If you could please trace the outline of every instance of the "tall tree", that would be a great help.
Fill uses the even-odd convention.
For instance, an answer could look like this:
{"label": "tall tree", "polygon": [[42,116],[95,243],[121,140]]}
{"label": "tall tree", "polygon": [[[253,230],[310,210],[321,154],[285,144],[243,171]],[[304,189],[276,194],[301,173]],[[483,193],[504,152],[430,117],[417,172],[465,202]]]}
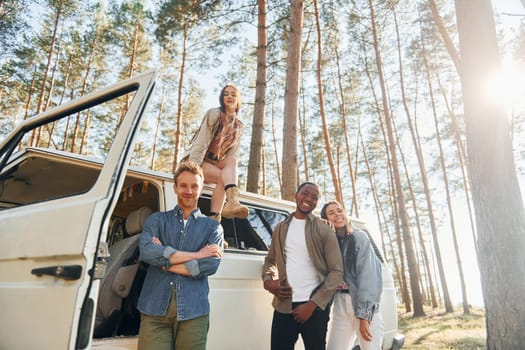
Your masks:
{"label": "tall tree", "polygon": [[[305,181],[310,181],[310,170],[308,158],[309,153],[307,150],[307,110],[306,95],[303,87],[301,87],[301,104],[300,113],[298,114],[299,126],[299,132],[303,163],[303,169],[304,177]],[[301,80],[303,86],[305,77],[302,74]]]}
{"label": "tall tree", "polygon": [[[395,239],[398,246],[397,254],[393,254],[393,260],[395,260],[397,255],[400,261],[399,268],[397,268],[397,264],[395,263],[397,275],[401,293],[401,298],[405,306],[406,312],[411,312],[412,310],[409,298],[408,288],[405,271],[405,262],[398,217],[397,212],[397,205],[395,200],[392,200],[392,193],[394,193],[393,177],[391,174],[391,162],[387,139],[385,130],[384,123],[381,117],[381,109],[379,101],[373,85],[371,67],[370,69],[366,54],[364,55],[365,63],[364,61],[365,72],[369,82],[372,97],[373,97],[374,110],[379,121],[381,133],[383,140],[382,145],[384,148],[387,159],[388,181],[390,187],[385,192],[388,194],[389,208],[392,208],[392,219],[388,221],[394,222],[395,231],[396,235]],[[366,152],[362,136],[360,136],[364,157],[366,158]],[[379,205],[376,205],[376,211],[380,206],[380,200],[377,199]],[[378,191],[374,191],[375,198],[377,198]],[[361,135],[361,131],[357,132]],[[387,220],[383,220],[386,224]],[[367,163],[367,167],[370,168],[370,167]]]}
{"label": "tall tree", "polygon": [[329,135],[327,126],[324,101],[323,84],[321,76],[322,72],[322,41],[321,30],[317,0],[313,0],[314,6],[314,12],[317,34],[317,60],[316,65],[317,83],[319,102],[319,108],[322,124],[323,139],[325,143],[326,155],[332,177],[335,195],[338,202],[344,205],[344,201],[341,193],[337,175],[333,159]]}
{"label": "tall tree", "polygon": [[[50,38],[44,72],[40,85],[40,89],[38,95],[38,99],[36,105],[36,114],[40,113],[43,109],[46,90],[48,83],[48,77],[52,64],[52,58],[56,48],[58,32],[60,24],[65,14],[73,5],[72,1],[64,0],[60,0],[56,1],[49,1],[49,4],[53,12],[51,16],[53,25],[52,26],[52,33]],[[40,131],[40,127],[37,134],[37,129],[32,131],[30,144],[33,145],[38,142]]]}
{"label": "tall tree", "polygon": [[469,304],[467,297],[463,268],[463,264],[461,260],[461,254],[459,248],[456,230],[454,211],[452,207],[452,201],[447,168],[445,162],[445,155],[439,124],[433,86],[427,59],[426,60],[427,55],[423,55],[423,60],[425,68],[428,86],[429,95],[436,133],[435,134],[439,152],[439,162],[441,167],[447,202],[450,225],[456,258],[462,294],[463,308],[463,313],[467,315],[470,314]]}
{"label": "tall tree", "polygon": [[[393,14],[396,31],[396,39],[399,64],[400,87],[402,103],[406,114],[409,128],[411,133],[413,146],[414,146],[417,157],[423,184],[423,189],[426,193],[429,191],[428,184],[426,177],[426,171],[422,154],[415,136],[412,124],[410,109],[408,105],[409,101],[406,95],[405,88],[403,62],[401,50],[401,43],[399,31],[399,27],[395,10],[394,9]],[[427,271],[427,276],[429,283],[429,288],[431,296],[432,306],[437,308],[437,303],[434,292],[433,281],[430,271],[430,265],[426,248],[424,242],[420,223],[418,210],[413,193],[412,186],[409,182],[409,186],[414,209],[418,232],[420,239],[421,250]],[[402,156],[404,167],[406,167],[401,147],[399,149]],[[451,312],[453,311],[451,303],[449,311],[447,307],[447,312]],[[410,181],[407,170],[407,180]],[[448,290],[444,289],[445,293],[448,294]],[[431,218],[433,221],[433,212]],[[429,201],[429,194],[427,198]]]}
{"label": "tall tree", "polygon": [[525,323],[522,318],[525,313],[525,271],[525,260],[522,255],[525,250],[525,210],[515,167],[511,137],[512,132],[511,125],[505,115],[503,100],[491,96],[487,97],[485,88],[492,73],[500,67],[500,58],[492,8],[490,0],[478,0],[475,7],[470,0],[455,0],[461,59],[461,81],[466,121],[466,133],[469,173],[472,189],[478,235],[479,262],[487,323],[487,349],[520,349],[525,343]]}
{"label": "tall tree", "polygon": [[283,135],[286,135],[283,140],[282,173],[282,178],[288,180],[283,182],[281,190],[282,199],[293,200],[297,184],[296,178],[298,166],[297,139],[298,107],[299,83],[299,79],[301,67],[301,42],[304,4],[302,0],[291,0],[290,12],[291,10],[289,37],[288,53],[286,73],[286,83],[284,99],[284,116]]}
{"label": "tall tree", "polygon": [[271,112],[271,130],[273,150],[274,155],[275,159],[276,169],[276,176],[278,180],[279,188],[280,190],[283,187],[282,182],[281,172],[279,162],[279,157],[277,144],[275,126],[275,115],[274,104],[272,101],[271,107],[272,105]]}
{"label": "tall tree", "polygon": [[450,119],[450,128],[452,129],[457,150],[457,157],[459,161],[459,164],[462,175],[463,184],[469,216],[469,220],[470,224],[477,258],[477,240],[476,231],[472,206],[470,186],[467,173],[466,164],[465,165],[467,156],[466,153],[458,123],[455,113],[450,104],[441,83],[438,75],[437,80],[439,86],[439,90],[441,91],[444,103],[446,107],[448,115]]}
{"label": "tall tree", "polygon": [[250,157],[248,166],[248,170],[246,190],[250,192],[258,193],[262,156],[263,158],[263,142],[264,120],[266,97],[267,63],[267,35],[266,12],[266,0],[257,0],[258,14],[257,37],[257,72],[255,94],[255,103],[253,116],[251,141],[250,148]]}
{"label": "tall tree", "polygon": [[431,11],[431,14],[445,46],[451,58],[458,73],[459,73],[460,69],[460,58],[458,53],[456,49],[441,17],[439,13],[438,8],[434,0],[427,0],[428,5]]}
{"label": "tall tree", "polygon": [[[359,218],[358,197],[356,187],[356,176],[357,168],[355,172],[352,163],[352,159],[349,135],[350,130],[347,124],[347,110],[343,85],[343,76],[341,70],[340,57],[338,44],[336,41],[336,46],[334,47],[337,69],[337,83],[339,95],[340,110],[342,126],[345,144],[345,150],[348,168],[348,174],[350,177],[352,192],[352,204],[349,212]],[[356,147],[356,154],[358,151],[358,147]]]}
{"label": "tall tree", "polygon": [[[438,236],[438,227],[435,216],[431,190],[429,183],[425,161],[417,130],[414,126],[408,106],[405,102],[405,98],[403,98],[404,106],[407,117],[407,124],[409,128],[412,139],[412,142],[417,156],[421,179],[424,191],[430,226],[434,250],[436,257],[436,264],[438,268],[438,272],[440,277],[441,290],[443,295],[444,304],[446,313],[452,313],[454,310],[451,299],[446,278],[445,268],[443,262]],[[427,54],[427,50],[424,49],[423,35],[422,31],[420,36],[423,49],[422,54],[423,56]],[[400,65],[401,86],[403,87],[404,83],[402,66]]]}
{"label": "tall tree", "polygon": [[415,251],[406,209],[405,200],[398,167],[398,163],[392,123],[386,88],[386,84],[383,72],[382,61],[379,46],[379,40],[377,30],[376,18],[373,1],[369,0],[369,4],[373,42],[373,47],[375,55],[377,71],[380,83],[383,106],[382,110],[384,115],[390,153],[394,180],[394,187],[399,217],[401,221],[401,227],[408,265],[411,291],[414,309],[413,316],[421,316],[425,315],[421,295],[420,282]]}
{"label": "tall tree", "polygon": [[[150,14],[142,3],[131,0],[126,0],[114,7],[113,12],[115,16],[115,27],[112,32],[117,46],[121,48],[125,61],[119,73],[121,79],[132,77],[136,72],[140,72],[146,69],[151,53],[151,44],[147,28],[150,23]],[[122,104],[118,123],[119,125],[126,112],[128,107],[130,97],[127,94]]]}

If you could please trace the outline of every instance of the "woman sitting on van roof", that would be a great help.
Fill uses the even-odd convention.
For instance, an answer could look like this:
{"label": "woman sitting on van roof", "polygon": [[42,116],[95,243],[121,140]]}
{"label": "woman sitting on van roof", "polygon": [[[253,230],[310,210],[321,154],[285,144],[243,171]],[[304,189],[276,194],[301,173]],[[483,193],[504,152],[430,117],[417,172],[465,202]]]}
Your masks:
{"label": "woman sitting on van roof", "polygon": [[[216,185],[212,192],[210,212],[210,217],[220,222],[222,216],[226,218],[248,218],[249,209],[239,204],[239,195],[237,170],[242,123],[238,118],[238,114],[241,102],[239,90],[233,85],[226,85],[221,91],[219,99],[221,107],[208,110],[203,119],[199,128],[191,140],[190,145],[183,156],[182,161],[189,160],[200,164],[203,170],[205,183]],[[225,196],[227,200],[223,208]]]}

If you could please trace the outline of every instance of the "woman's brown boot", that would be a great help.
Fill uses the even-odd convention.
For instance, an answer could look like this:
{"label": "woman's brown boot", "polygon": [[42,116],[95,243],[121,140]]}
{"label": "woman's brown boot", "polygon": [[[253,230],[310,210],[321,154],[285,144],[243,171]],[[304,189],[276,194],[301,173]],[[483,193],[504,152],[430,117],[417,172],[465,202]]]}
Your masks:
{"label": "woman's brown boot", "polygon": [[246,219],[249,214],[249,210],[247,207],[240,204],[239,200],[240,190],[236,187],[229,187],[226,191],[226,202],[223,209],[221,213],[222,217],[231,219],[232,218],[237,218]]}

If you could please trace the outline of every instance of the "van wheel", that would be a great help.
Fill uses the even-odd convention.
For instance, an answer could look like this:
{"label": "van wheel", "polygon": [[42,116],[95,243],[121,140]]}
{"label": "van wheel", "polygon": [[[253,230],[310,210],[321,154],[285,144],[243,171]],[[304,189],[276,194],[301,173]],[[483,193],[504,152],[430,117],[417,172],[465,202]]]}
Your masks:
{"label": "van wheel", "polygon": [[401,344],[395,340],[394,340],[392,344],[392,346],[391,350],[401,350],[402,346],[402,344]]}
{"label": "van wheel", "polygon": [[392,350],[400,350],[403,346],[405,342],[405,338],[404,335],[401,335],[399,334],[395,336],[392,343]]}

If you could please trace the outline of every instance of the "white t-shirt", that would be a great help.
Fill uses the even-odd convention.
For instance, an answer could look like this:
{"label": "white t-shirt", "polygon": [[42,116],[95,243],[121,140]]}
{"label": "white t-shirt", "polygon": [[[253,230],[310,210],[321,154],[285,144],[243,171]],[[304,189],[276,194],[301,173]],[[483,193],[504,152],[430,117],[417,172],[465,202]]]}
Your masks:
{"label": "white t-shirt", "polygon": [[321,282],[320,276],[313,264],[307,250],[305,236],[305,220],[298,219],[293,217],[290,223],[287,234],[285,245],[286,269],[288,282],[292,288],[293,292],[292,299],[293,302],[301,302],[310,300],[311,293]]}

